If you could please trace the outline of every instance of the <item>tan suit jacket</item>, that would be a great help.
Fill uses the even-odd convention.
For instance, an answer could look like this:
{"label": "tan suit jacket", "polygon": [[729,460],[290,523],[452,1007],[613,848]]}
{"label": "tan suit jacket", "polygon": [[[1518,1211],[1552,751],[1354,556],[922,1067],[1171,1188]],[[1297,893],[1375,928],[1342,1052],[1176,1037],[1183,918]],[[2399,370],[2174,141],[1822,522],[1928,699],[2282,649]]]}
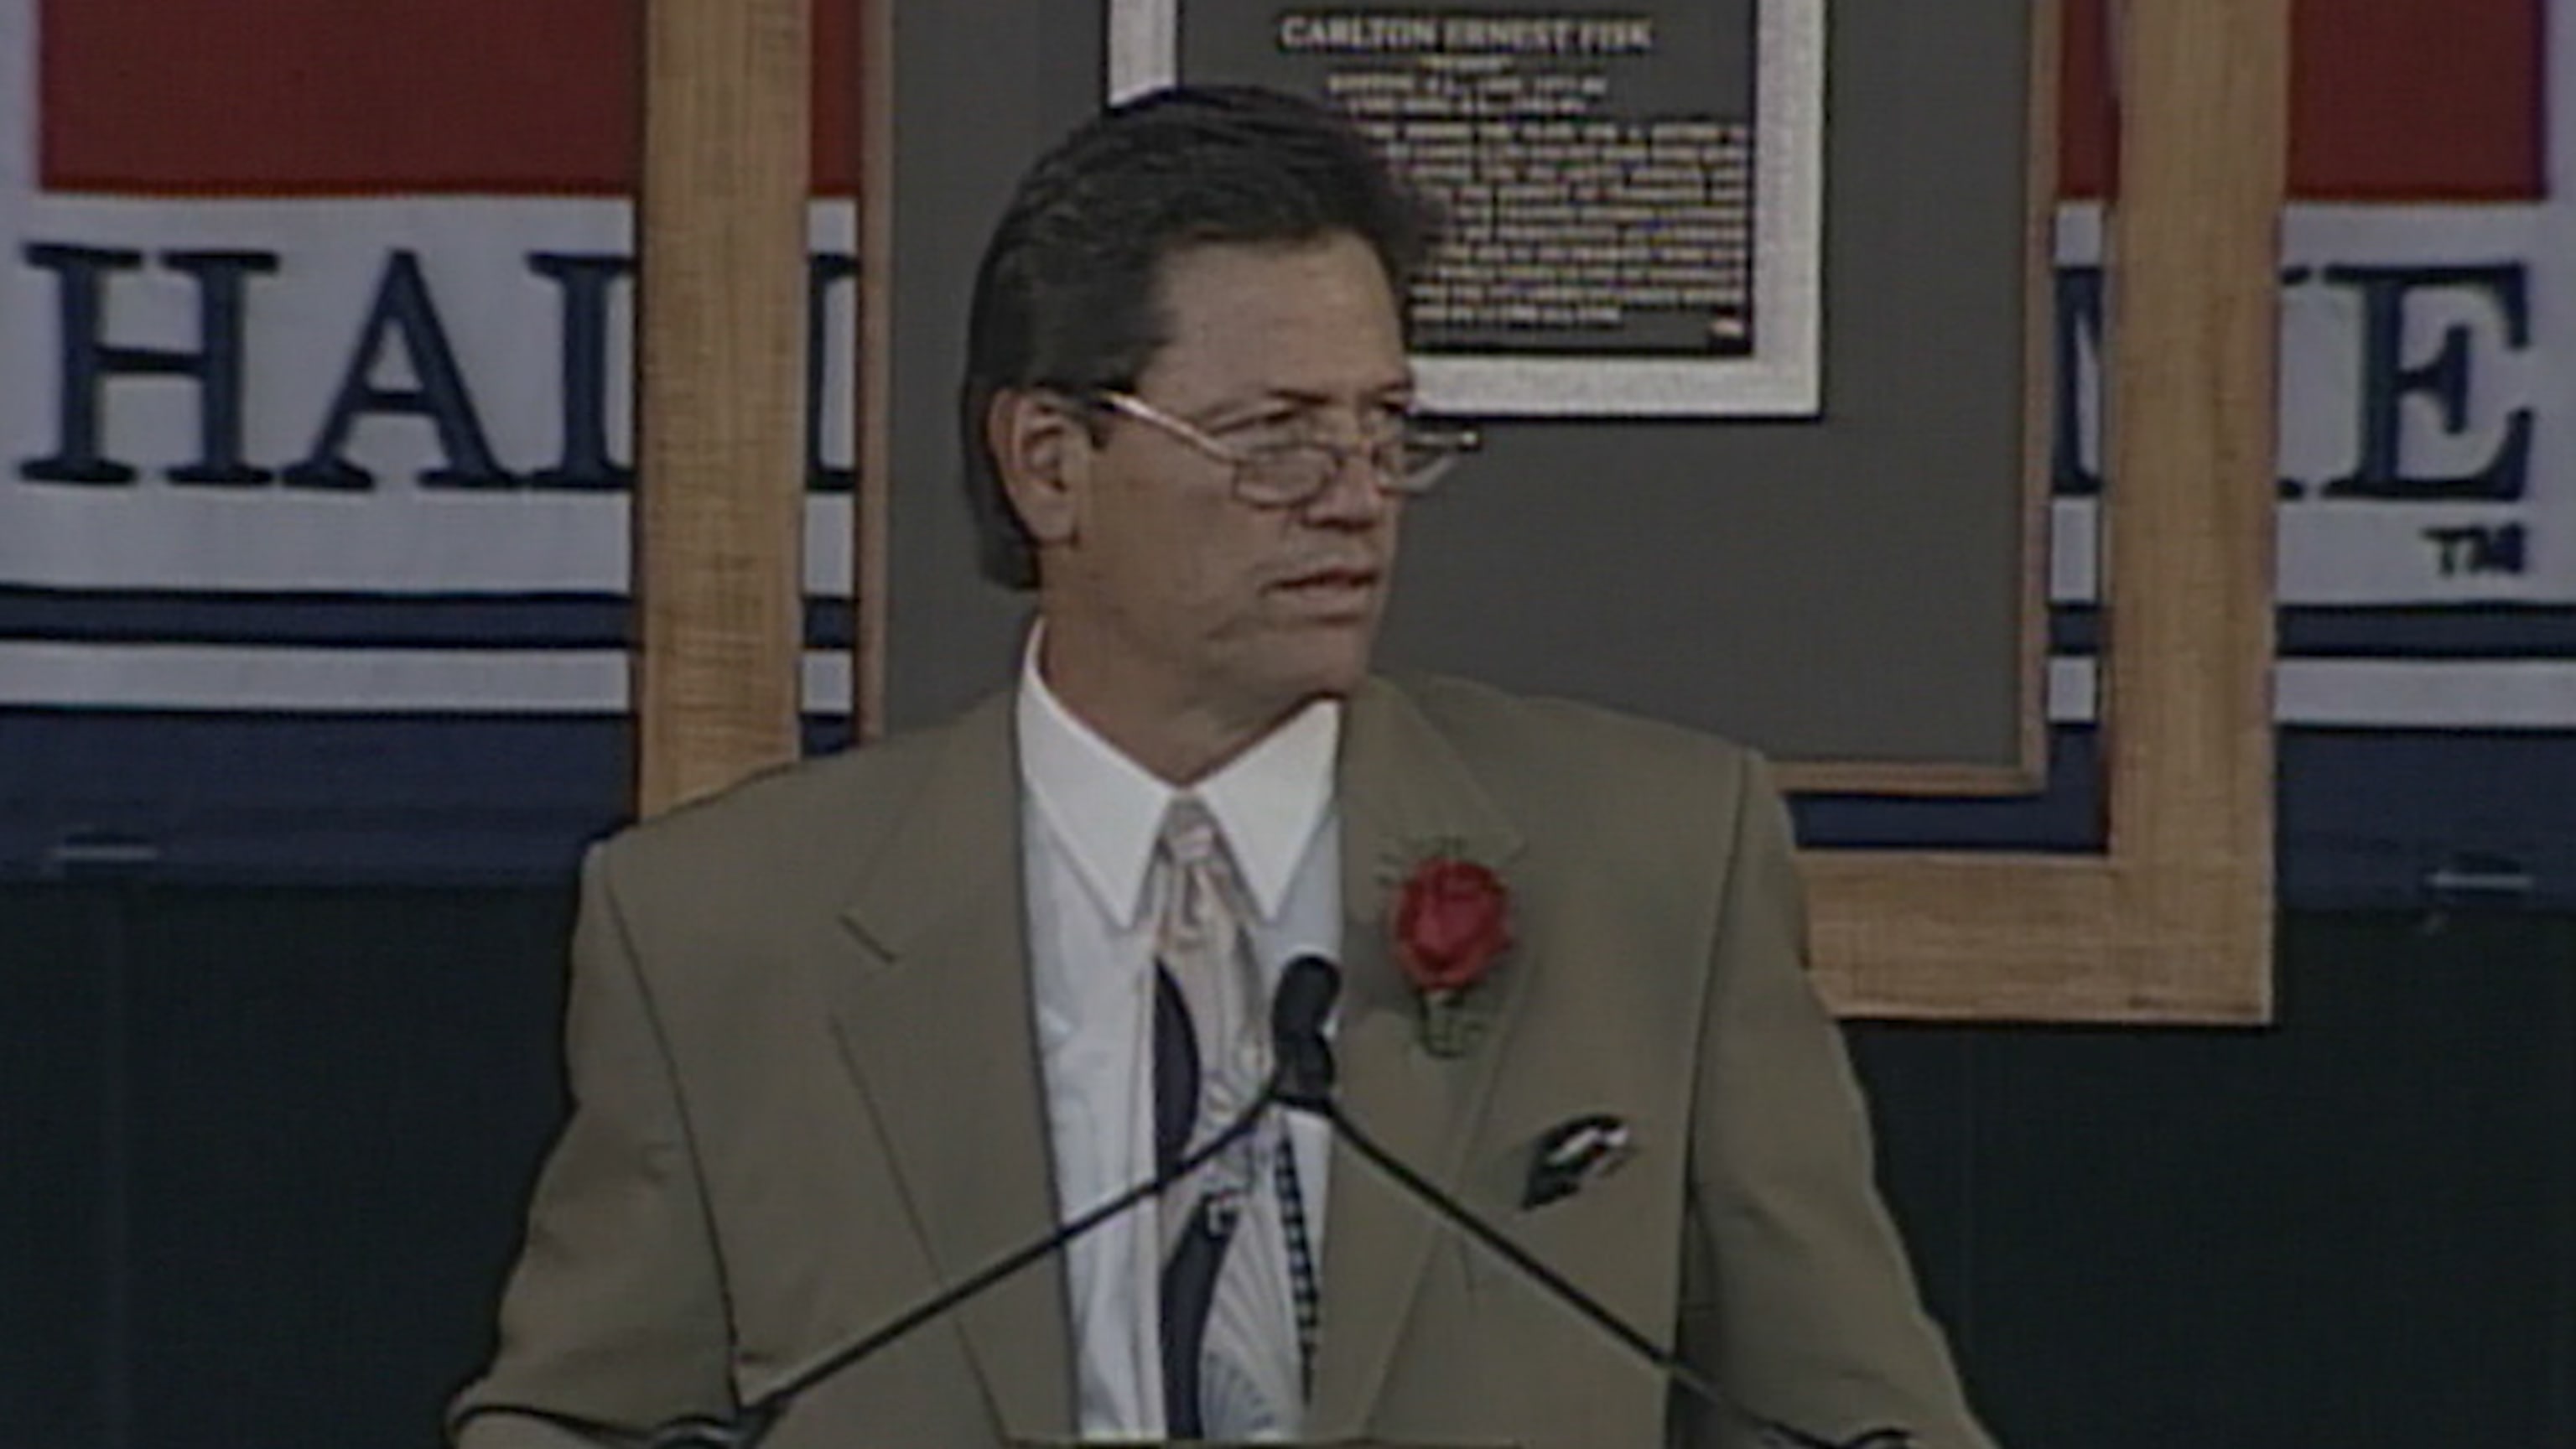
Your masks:
{"label": "tan suit jacket", "polygon": [[[1874,1190],[1868,1127],[1837,1031],[1801,970],[1803,922],[1784,815],[1756,759],[1710,738],[1570,704],[1525,701],[1457,681],[1370,682],[1350,702],[1336,780],[1344,837],[1345,989],[1337,1037],[1344,1105],[1373,1134],[1635,1325],[1678,1339],[1708,1373],[1755,1412],[1831,1438],[1897,1424],[1931,1446],[1983,1446]],[[465,1449],[565,1442],[540,1414],[631,1427],[724,1408],[1050,1228],[1056,1217],[1027,973],[1012,712],[1003,695],[947,726],[769,776],[609,841],[587,865],[567,1021],[574,1112],[540,1179],[489,1371],[458,1398],[452,1419]],[[1343,1148],[1332,1166],[1311,1438],[1601,1449],[1664,1442],[1669,1392],[1653,1372],[1411,1204]],[[1073,1354],[1060,1264],[1046,1264],[815,1391],[778,1425],[774,1446],[989,1446],[1074,1432]],[[1495,1025],[1465,1057],[1428,1054],[1386,943],[1390,888],[1414,862],[1444,845],[1498,867],[1512,892],[1517,942],[1487,984]],[[1533,1142],[1550,1127],[1588,1111],[1624,1117],[1639,1149],[1624,1168],[1545,1208],[1518,1206]],[[1754,1444],[1743,1426],[1686,1406],[1672,1415],[1676,1443]]]}

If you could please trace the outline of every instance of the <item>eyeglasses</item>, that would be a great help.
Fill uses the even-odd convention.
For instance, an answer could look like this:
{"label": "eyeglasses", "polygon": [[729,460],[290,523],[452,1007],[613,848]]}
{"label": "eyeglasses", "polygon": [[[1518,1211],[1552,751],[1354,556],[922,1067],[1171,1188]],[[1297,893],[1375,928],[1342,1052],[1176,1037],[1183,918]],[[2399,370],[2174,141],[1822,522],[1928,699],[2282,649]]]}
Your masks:
{"label": "eyeglasses", "polygon": [[1387,492],[1415,496],[1429,492],[1465,454],[1482,446],[1479,433],[1467,426],[1403,417],[1350,445],[1312,437],[1299,437],[1242,448],[1125,392],[1097,388],[1086,395],[1109,410],[1152,426],[1208,457],[1233,467],[1232,486],[1237,498],[1256,507],[1296,508],[1321,495],[1353,459],[1367,463],[1374,485]]}

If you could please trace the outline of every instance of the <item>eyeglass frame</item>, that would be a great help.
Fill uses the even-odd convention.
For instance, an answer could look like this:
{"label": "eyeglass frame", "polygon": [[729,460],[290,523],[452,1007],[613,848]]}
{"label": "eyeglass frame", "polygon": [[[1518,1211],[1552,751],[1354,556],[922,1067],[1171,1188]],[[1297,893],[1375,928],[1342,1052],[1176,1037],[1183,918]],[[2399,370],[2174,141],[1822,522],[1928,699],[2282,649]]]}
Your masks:
{"label": "eyeglass frame", "polygon": [[[1235,497],[1252,506],[1285,509],[1302,508],[1329,490],[1352,461],[1364,462],[1369,468],[1372,486],[1384,493],[1416,498],[1428,493],[1468,454],[1482,448],[1481,433],[1464,423],[1430,423],[1407,414],[1393,438],[1351,444],[1313,437],[1257,450],[1245,450],[1122,389],[1096,387],[1066,394],[1070,398],[1146,424],[1233,470],[1229,481]],[[1295,495],[1246,492],[1245,481],[1267,456],[1310,450],[1328,456],[1330,465],[1311,488]],[[1394,448],[1398,456],[1429,439],[1439,448],[1439,455],[1428,467],[1411,472],[1382,462],[1384,450]]]}

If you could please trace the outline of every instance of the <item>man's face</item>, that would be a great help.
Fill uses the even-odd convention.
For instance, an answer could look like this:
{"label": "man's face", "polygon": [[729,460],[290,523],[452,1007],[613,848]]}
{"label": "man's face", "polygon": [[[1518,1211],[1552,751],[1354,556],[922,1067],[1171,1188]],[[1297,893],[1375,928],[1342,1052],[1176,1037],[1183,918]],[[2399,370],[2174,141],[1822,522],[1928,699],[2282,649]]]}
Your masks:
{"label": "man's face", "polygon": [[[1237,725],[1263,726],[1318,695],[1347,693],[1364,675],[1396,550],[1399,508],[1362,461],[1346,461],[1319,495],[1299,507],[1257,507],[1234,496],[1233,468],[1156,426],[1107,413],[1095,447],[1087,434],[1070,442],[1065,535],[1045,556],[1050,679],[1114,689],[1129,706],[1204,714]],[[1339,233],[1308,244],[1201,244],[1170,256],[1161,269],[1160,301],[1168,338],[1134,388],[1138,399],[1242,451],[1309,436],[1346,446],[1386,427],[1411,401],[1410,377],[1395,300],[1376,254],[1358,238]]]}

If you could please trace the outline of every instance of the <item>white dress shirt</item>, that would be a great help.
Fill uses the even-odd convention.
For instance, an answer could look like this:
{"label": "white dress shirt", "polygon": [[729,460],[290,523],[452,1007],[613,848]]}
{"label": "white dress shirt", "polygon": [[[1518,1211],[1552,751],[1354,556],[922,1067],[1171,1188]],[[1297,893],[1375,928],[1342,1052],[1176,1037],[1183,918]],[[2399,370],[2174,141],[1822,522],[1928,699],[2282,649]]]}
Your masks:
{"label": "white dress shirt", "polygon": [[[1065,708],[1039,675],[1034,637],[1023,661],[1016,711],[1031,970],[1060,1221],[1069,1219],[1151,1177],[1154,1169],[1151,863],[1164,813],[1178,791],[1131,761]],[[1245,926],[1268,989],[1301,953],[1340,956],[1339,839],[1331,788],[1342,706],[1320,700],[1190,790],[1216,818],[1258,915]],[[1159,1439],[1165,1435],[1159,1325],[1159,1240],[1152,1202],[1075,1242],[1066,1256],[1080,1432],[1087,1439]],[[1299,1113],[1288,1122],[1315,1269],[1321,1273],[1329,1133],[1324,1124]]]}

